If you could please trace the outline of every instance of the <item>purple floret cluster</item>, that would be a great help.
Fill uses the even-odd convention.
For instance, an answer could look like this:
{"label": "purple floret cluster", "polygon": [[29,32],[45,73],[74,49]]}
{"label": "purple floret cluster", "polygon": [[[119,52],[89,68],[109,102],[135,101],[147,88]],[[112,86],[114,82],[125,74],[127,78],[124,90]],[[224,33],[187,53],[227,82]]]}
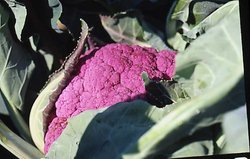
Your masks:
{"label": "purple floret cluster", "polygon": [[172,78],[175,72],[175,58],[176,52],[165,50],[158,52],[153,48],[147,48],[134,45],[130,45],[117,43],[115,44],[109,44],[100,48],[96,48],[88,51],[80,58],[78,74],[74,76],[70,82],[60,95],[55,105],[56,109],[56,115],[49,126],[45,136],[45,153],[47,153],[50,146],[60,135],[67,124],[67,119],[80,113],[86,110],[108,107],[120,102],[130,101],[136,99],[144,99],[146,93],[143,81],[141,77],[142,71],[147,72],[149,78],[157,80],[166,79],[168,80]]}

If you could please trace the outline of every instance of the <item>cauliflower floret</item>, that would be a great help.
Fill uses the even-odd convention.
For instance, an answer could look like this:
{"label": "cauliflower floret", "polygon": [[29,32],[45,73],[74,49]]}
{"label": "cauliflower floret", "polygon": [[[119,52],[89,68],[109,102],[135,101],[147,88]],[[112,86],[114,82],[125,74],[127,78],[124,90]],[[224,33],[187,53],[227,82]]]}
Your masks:
{"label": "cauliflower floret", "polygon": [[119,102],[130,101],[136,99],[144,99],[146,93],[143,81],[141,78],[141,74],[144,70],[149,76],[149,78],[157,80],[164,79],[171,79],[175,72],[175,52],[163,50],[158,53],[154,48],[146,48],[135,45],[130,45],[118,43],[113,44],[109,44],[100,48],[97,48],[86,53],[89,56],[82,56],[79,62],[79,70],[77,75],[72,79],[68,85],[62,92],[55,104],[56,110],[56,116],[50,124],[45,137],[45,152],[47,152],[51,144],[59,137],[66,125],[67,118],[74,116],[86,110],[95,109],[111,106]]}

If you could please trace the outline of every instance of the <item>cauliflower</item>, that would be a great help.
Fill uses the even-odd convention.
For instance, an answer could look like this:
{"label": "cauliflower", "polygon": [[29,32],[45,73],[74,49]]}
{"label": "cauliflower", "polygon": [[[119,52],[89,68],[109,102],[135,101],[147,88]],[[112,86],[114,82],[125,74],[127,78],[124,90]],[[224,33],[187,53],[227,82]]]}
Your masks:
{"label": "cauliflower", "polygon": [[136,99],[145,99],[146,92],[143,81],[141,77],[142,72],[147,72],[149,78],[158,81],[162,79],[168,80],[172,78],[175,72],[175,52],[165,50],[158,52],[153,48],[147,48],[134,45],[130,45],[119,43],[109,44],[100,48],[95,48],[88,51],[83,55],[80,58],[77,70],[72,79],[60,95],[55,104],[56,112],[53,119],[49,125],[45,137],[45,153],[47,153],[51,145],[60,135],[67,124],[67,119],[80,113],[86,110],[108,107],[120,102],[130,101]]}

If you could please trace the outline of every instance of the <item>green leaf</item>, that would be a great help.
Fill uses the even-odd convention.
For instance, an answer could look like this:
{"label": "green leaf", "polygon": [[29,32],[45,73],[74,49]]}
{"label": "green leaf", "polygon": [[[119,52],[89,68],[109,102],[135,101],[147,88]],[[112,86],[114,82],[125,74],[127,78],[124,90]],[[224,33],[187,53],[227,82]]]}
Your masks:
{"label": "green leaf", "polygon": [[115,42],[119,42],[123,43],[134,44],[146,47],[153,47],[159,50],[168,49],[168,48],[163,40],[161,39],[160,34],[152,30],[152,29],[144,20],[142,16],[139,12],[134,11],[130,11],[128,12],[123,12],[115,14],[113,17],[107,16],[100,16],[101,20],[101,22],[104,28]]}
{"label": "green leaf", "polygon": [[211,130],[216,126],[212,125],[214,126],[208,126],[203,129],[200,130],[189,136],[183,138],[171,146],[167,147],[167,149],[162,151],[162,156],[163,154],[166,158],[169,157],[173,158],[176,157],[181,157],[196,156],[213,155],[214,153],[214,131]]}
{"label": "green leaf", "polygon": [[23,108],[23,101],[29,79],[34,68],[34,65],[32,61],[31,56],[27,50],[19,44],[16,40],[12,38],[12,34],[10,32],[8,23],[9,19],[9,15],[7,11],[0,5],[0,42],[1,47],[0,50],[0,87],[10,104],[16,107],[20,110],[24,109]]}
{"label": "green leaf", "polygon": [[34,158],[38,159],[44,156],[43,154],[32,145],[28,143],[21,138],[10,130],[0,119],[0,144],[14,155],[19,158],[22,159],[34,159]]}
{"label": "green leaf", "polygon": [[[46,157],[49,158],[72,158],[103,158],[121,158],[121,156],[130,145],[134,143],[148,130],[167,116],[174,113],[176,109],[176,105],[171,105],[168,107],[162,108],[158,108],[140,100],[138,100],[131,102],[126,102],[117,104],[108,108],[96,110],[88,110],[68,120],[68,125],[60,136],[52,145]],[[214,135],[218,135],[212,130],[212,126],[218,122],[209,121],[210,113],[214,111],[213,109],[205,113],[207,114],[204,117],[204,113],[198,115],[198,120],[202,119],[206,121],[198,122],[194,120],[188,124],[191,128],[186,130],[190,131],[195,129],[200,126],[201,128],[197,131],[188,135],[182,135],[183,131],[178,132],[177,136],[173,137],[175,144],[167,144],[167,141],[156,148],[162,151],[154,156],[158,154],[174,157],[185,157],[189,156],[214,154]],[[171,121],[163,127],[166,128],[173,123]],[[230,102],[224,100],[224,104]],[[232,99],[231,95],[228,99]],[[161,130],[158,132],[161,134]]]}
{"label": "green leaf", "polygon": [[189,44],[199,36],[204,33],[210,28],[217,24],[221,20],[235,7],[234,3],[229,2],[222,6],[222,4],[229,0],[221,1],[194,1],[192,0],[188,1],[178,0],[172,7],[168,15],[166,25],[167,40],[170,45],[175,49],[179,51],[183,51]]}
{"label": "green leaf", "polygon": [[21,33],[25,22],[26,14],[27,16],[26,10],[24,5],[22,5],[19,3],[15,1],[6,1],[14,14],[16,22],[15,24],[15,28],[16,34],[19,40],[21,39]]}
{"label": "green leaf", "polygon": [[173,102],[176,103],[180,101],[185,100],[190,97],[188,95],[186,92],[178,82],[174,80],[170,81],[167,81],[163,80],[164,81],[160,81],[160,82],[165,88],[169,94]]}
{"label": "green leaf", "polygon": [[26,123],[20,113],[24,108],[24,100],[27,89],[27,86],[31,77],[32,72],[34,68],[34,64],[29,53],[19,42],[15,37],[13,30],[14,30],[14,26],[9,23],[10,19],[10,11],[12,10],[7,10],[7,7],[1,4],[0,7],[0,68],[0,97],[4,100],[4,104],[0,106],[5,107],[8,111],[13,122],[21,135],[27,140],[31,140],[28,127]]}
{"label": "green leaf", "polygon": [[[197,128],[196,126],[207,120],[211,120],[211,124],[217,113],[222,113],[236,105],[230,107],[225,103],[217,105],[216,103],[225,97],[239,81],[243,76],[243,61],[241,44],[239,12],[239,5],[237,1],[231,2],[234,7],[223,19],[201,36],[195,40],[185,52],[177,55],[177,75],[181,77],[185,78],[187,88],[191,88],[188,93],[192,98],[182,103],[177,103],[174,110],[167,115],[158,123],[150,129],[138,140],[136,144],[132,144],[127,150],[123,157],[131,159],[136,158],[143,158],[160,150],[155,148],[158,145],[170,146],[176,142],[176,140],[182,137],[193,133]],[[207,81],[203,76],[207,76],[208,74],[212,80]],[[196,71],[197,67],[203,68]],[[189,70],[189,74],[185,71]]]}
{"label": "green leaf", "polygon": [[[238,74],[243,72],[243,63],[242,49],[241,36],[239,15],[238,6],[239,6],[237,1],[230,2],[230,6],[234,6],[232,8],[223,19],[210,29],[204,34],[195,40],[190,47],[183,52],[179,53],[176,60],[177,61],[176,66],[177,70],[176,77],[182,77],[178,82],[182,83],[181,80],[186,80],[183,82],[184,88],[190,96],[195,96],[199,95],[214,85],[227,79],[232,78],[232,73]],[[216,61],[217,64],[213,65]],[[220,66],[218,69],[218,65]]]}
{"label": "green leaf", "polygon": [[54,30],[58,30],[57,26],[57,22],[59,19],[61,15],[62,11],[62,5],[59,0],[48,0],[48,4],[51,9],[52,9],[52,13],[53,15],[51,19],[51,25]]}
{"label": "green leaf", "polygon": [[39,149],[39,150],[43,152],[44,150],[44,131],[46,131],[49,118],[49,117],[53,112],[54,105],[58,97],[59,96],[66,85],[68,80],[71,78],[71,73],[76,65],[77,65],[79,57],[81,56],[82,52],[88,33],[88,27],[86,23],[82,20],[81,19],[82,27],[82,32],[77,46],[74,50],[66,59],[60,69],[55,72],[51,76],[35,101],[31,109],[29,121],[31,136],[35,144]]}
{"label": "green leaf", "polygon": [[175,103],[178,101],[180,101],[184,100],[188,98],[188,96],[184,89],[183,90],[176,80],[165,80],[157,81],[149,79],[148,75],[146,72],[142,72],[141,76],[144,83],[145,88],[146,92],[146,96],[147,100],[149,103],[158,107],[163,107],[170,104]]}
{"label": "green leaf", "polygon": [[35,101],[33,105],[30,113],[29,124],[31,136],[37,148],[42,152],[44,151],[44,134],[45,136],[43,129],[43,113],[42,113],[46,107],[49,103],[50,100],[49,99],[51,95],[57,88],[61,80],[63,79],[64,75],[62,71],[53,76],[53,79],[50,80],[45,89],[43,89]]}
{"label": "green leaf", "polygon": [[223,129],[225,134],[226,142],[227,140],[226,145],[222,150],[220,153],[222,154],[227,153],[240,153],[249,152],[249,142],[248,129],[247,118],[246,105],[244,105],[239,108],[235,110],[231,111],[224,115],[223,122]]}
{"label": "green leaf", "polygon": [[114,105],[108,108],[101,109],[97,110],[89,110],[82,113],[68,120],[68,124],[67,126],[61,135],[52,145],[46,157],[51,158],[51,159],[60,157],[61,158],[93,158],[97,159],[110,158],[119,158],[120,154],[131,144],[135,143],[139,137],[149,129],[153,125],[161,119],[167,113],[169,108],[163,109],[152,106],[148,103],[144,101],[140,100],[136,100],[132,102],[125,102]]}

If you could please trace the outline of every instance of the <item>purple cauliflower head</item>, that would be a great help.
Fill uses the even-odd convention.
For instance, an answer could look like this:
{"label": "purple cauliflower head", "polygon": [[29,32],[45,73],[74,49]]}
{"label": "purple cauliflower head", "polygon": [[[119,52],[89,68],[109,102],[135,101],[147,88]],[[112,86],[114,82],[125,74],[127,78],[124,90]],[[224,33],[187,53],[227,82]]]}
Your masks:
{"label": "purple cauliflower head", "polygon": [[55,116],[49,126],[45,136],[45,153],[47,153],[50,146],[60,135],[67,124],[67,119],[80,113],[86,110],[102,108],[110,106],[120,102],[130,101],[136,99],[144,99],[146,92],[143,81],[141,77],[142,72],[147,72],[150,79],[159,80],[164,79],[168,80],[172,78],[175,72],[175,52],[165,50],[158,52],[153,48],[147,48],[134,45],[130,45],[118,43],[114,44],[109,44],[100,48],[96,48],[88,51],[80,57],[77,74],[72,79],[60,95],[55,104],[56,110]]}

